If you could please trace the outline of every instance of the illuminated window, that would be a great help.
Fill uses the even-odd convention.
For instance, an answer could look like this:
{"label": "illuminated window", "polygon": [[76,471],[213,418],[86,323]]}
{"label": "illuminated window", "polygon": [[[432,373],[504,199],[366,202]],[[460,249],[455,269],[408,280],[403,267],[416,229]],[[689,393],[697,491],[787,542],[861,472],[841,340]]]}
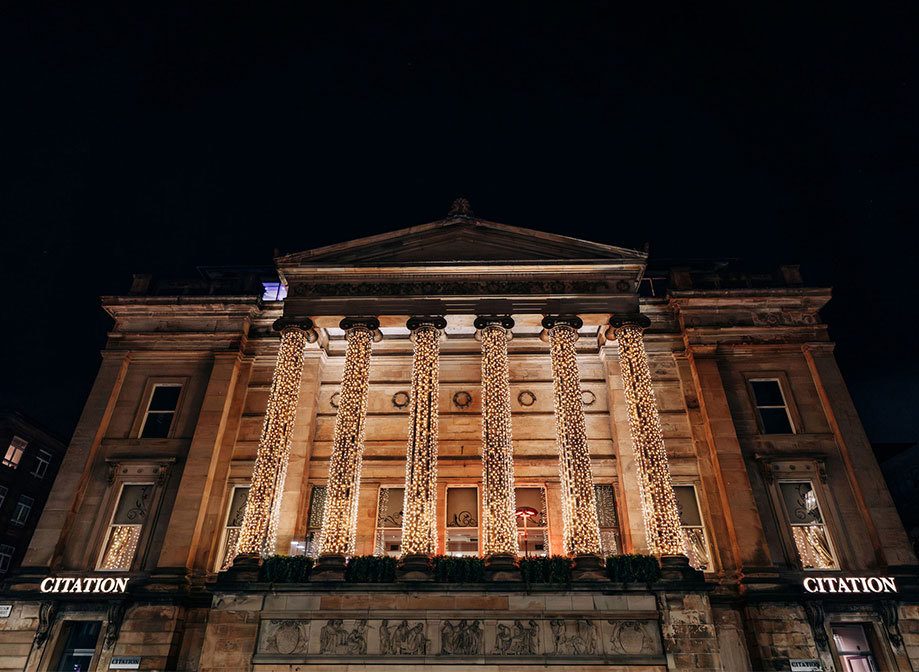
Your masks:
{"label": "illuminated window", "polygon": [[32,475],[40,479],[43,478],[50,464],[52,456],[50,452],[42,449],[39,449],[35,458],[35,466]]}
{"label": "illuminated window", "polygon": [[10,443],[2,461],[3,465],[16,469],[18,466],[24,451],[29,442],[17,436],[14,436]]}
{"label": "illuminated window", "polygon": [[55,662],[47,669],[82,672],[93,669],[93,661],[101,629],[101,621],[63,621],[59,638],[58,650],[54,656]]}
{"label": "illuminated window", "polygon": [[263,293],[262,300],[267,301],[276,301],[283,300],[287,295],[287,288],[280,282],[263,282]]}
{"label": "illuminated window", "polygon": [[327,492],[326,486],[322,485],[315,485],[311,488],[309,507],[307,513],[307,530],[305,554],[312,557],[317,557],[319,553],[319,539],[321,531]]}
{"label": "illuminated window", "polygon": [[132,483],[123,485],[106,537],[98,568],[102,570],[130,570],[135,558],[141,533],[148,514],[154,487],[152,483]]}
{"label": "illuminated window", "polygon": [[878,672],[878,667],[870,646],[865,626],[861,624],[836,624],[831,626],[834,644],[845,672]]}
{"label": "illuminated window", "polygon": [[236,548],[245,511],[249,486],[237,486],[233,488],[224,528],[220,559],[218,563],[219,572],[229,568],[235,558]]}
{"label": "illuminated window", "polygon": [[0,507],[2,507],[8,493],[8,488],[5,486],[0,485]]}
{"label": "illuminated window", "polygon": [[167,438],[174,418],[182,386],[178,384],[156,384],[153,388],[142,425],[141,438]]}
{"label": "illuminated window", "polygon": [[15,509],[10,521],[12,525],[24,526],[28,519],[34,504],[34,499],[26,495],[21,495]]}
{"label": "illuminated window", "polygon": [[0,574],[7,572],[10,566],[15,549],[13,546],[6,544],[0,544]]}
{"label": "illuminated window", "polygon": [[691,566],[701,571],[712,571],[712,564],[709,546],[698,502],[696,490],[693,485],[674,485],[674,491],[676,496],[681,525],[682,536]]}
{"label": "illuminated window", "polygon": [[404,488],[398,487],[383,486],[379,489],[374,554],[399,557],[401,553],[401,532],[403,516]]}
{"label": "illuminated window", "polygon": [[791,418],[780,382],[776,379],[751,379],[750,384],[754,398],[755,405],[759,416],[763,433],[768,434],[785,434],[794,433]]}
{"label": "illuminated window", "polygon": [[[545,488],[541,486],[524,486],[515,488],[515,500],[516,498],[519,556],[549,556],[549,537],[547,508]],[[527,514],[531,511],[536,512],[531,515],[520,515],[523,509]]]}
{"label": "illuminated window", "polygon": [[447,488],[445,554],[454,556],[477,555],[479,550],[478,517],[479,519],[478,488],[474,486],[455,486]]}
{"label": "illuminated window", "polygon": [[600,530],[601,554],[606,557],[622,553],[619,532],[618,517],[616,507],[615,487],[611,484],[596,484],[595,489],[597,504],[598,521]]}
{"label": "illuminated window", "polygon": [[804,569],[833,569],[837,567],[833,549],[813,484],[809,481],[779,481],[779,487],[799,559]]}

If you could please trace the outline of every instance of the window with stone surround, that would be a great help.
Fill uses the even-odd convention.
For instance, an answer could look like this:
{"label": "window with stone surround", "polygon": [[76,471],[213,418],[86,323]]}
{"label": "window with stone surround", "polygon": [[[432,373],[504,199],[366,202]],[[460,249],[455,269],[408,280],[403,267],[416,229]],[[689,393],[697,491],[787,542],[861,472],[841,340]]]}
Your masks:
{"label": "window with stone surround", "polygon": [[401,542],[404,496],[404,487],[383,485],[379,487],[378,497],[374,551],[375,555],[387,555],[393,557],[401,557]]}
{"label": "window with stone surround", "polygon": [[600,530],[601,552],[604,557],[615,555],[622,553],[615,486],[611,484],[595,484],[595,489],[597,505],[598,521]]}
{"label": "window with stone surround", "polygon": [[0,507],[2,507],[8,493],[8,488],[5,486],[0,485]]}
{"label": "window with stone surround", "polygon": [[446,511],[445,554],[454,556],[479,555],[479,533],[478,529],[479,513],[478,486],[448,486],[446,490]]}
{"label": "window with stone surround", "polygon": [[236,549],[246,507],[249,486],[233,486],[223,529],[220,546],[220,554],[217,565],[218,571],[224,571],[232,564],[236,554]]}
{"label": "window with stone surround", "polygon": [[779,480],[778,487],[797,555],[803,569],[835,569],[839,566],[813,482],[809,480]]}
{"label": "window with stone surround", "polygon": [[44,449],[39,449],[35,457],[35,464],[32,475],[39,479],[43,478],[51,462],[52,454]]}
{"label": "window with stone surround", "polygon": [[24,526],[28,520],[34,505],[34,498],[26,495],[21,495],[17,503],[12,516],[11,515],[10,523],[16,526]]}
{"label": "window with stone surround", "polygon": [[681,522],[681,532],[691,566],[704,572],[713,570],[710,547],[698,500],[698,494],[694,484],[674,484],[674,489]]}
{"label": "window with stone surround", "polygon": [[141,425],[140,438],[168,438],[178,406],[182,388],[181,383],[155,383],[147,399],[146,409]]}
{"label": "window with stone surround", "polygon": [[[515,488],[515,498],[517,510],[518,546],[520,556],[550,556],[548,510],[545,487],[541,485],[522,485]],[[524,516],[520,514],[522,507],[535,511],[534,515]]]}
{"label": "window with stone surround", "polygon": [[17,469],[24,451],[28,444],[28,442],[20,437],[14,435],[5,453],[2,464],[13,469]]}
{"label": "window with stone surround", "polygon": [[12,545],[4,544],[0,544],[0,575],[8,571],[15,551],[15,549]]}
{"label": "window with stone surround", "polygon": [[131,569],[137,553],[140,538],[151,507],[154,483],[122,483],[117,502],[106,534],[102,552],[99,558],[97,569],[111,571],[126,571]]}
{"label": "window with stone surround", "polygon": [[757,414],[760,431],[765,434],[790,434],[795,433],[794,425],[787,398],[781,380],[777,378],[749,378],[748,382]]}
{"label": "window with stone surround", "polygon": [[327,489],[326,485],[313,485],[310,491],[309,503],[307,513],[307,527],[305,549],[305,554],[311,557],[318,557],[319,551],[319,543],[326,499]]}
{"label": "window with stone surround", "polygon": [[833,643],[843,669],[847,672],[879,672],[879,667],[869,639],[870,625],[859,623],[838,623],[831,625]]}
{"label": "window with stone surround", "polygon": [[80,671],[94,669],[94,659],[100,654],[102,621],[66,620],[62,623],[51,658],[53,663],[46,669]]}

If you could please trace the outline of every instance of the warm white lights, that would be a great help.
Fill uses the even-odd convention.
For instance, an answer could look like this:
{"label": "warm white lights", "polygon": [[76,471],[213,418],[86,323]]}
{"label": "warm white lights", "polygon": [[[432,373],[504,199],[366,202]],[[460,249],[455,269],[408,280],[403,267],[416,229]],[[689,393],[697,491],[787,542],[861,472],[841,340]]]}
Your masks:
{"label": "warm white lights", "polygon": [[508,554],[516,556],[518,552],[518,533],[515,515],[514,463],[513,456],[507,344],[508,337],[505,327],[499,324],[489,324],[480,330],[482,345],[482,455],[484,493],[482,506],[483,510],[483,549],[486,556],[496,554]]}
{"label": "warm white lights", "polygon": [[282,331],[276,367],[273,375],[265,417],[237,549],[237,554],[260,554],[267,557],[275,552],[279,514],[290,450],[290,441],[295,419],[304,359],[305,346],[310,341],[307,331],[297,326],[287,326]]}
{"label": "warm white lights", "polygon": [[409,424],[401,545],[403,555],[433,555],[437,549],[436,497],[437,489],[438,414],[439,389],[439,343],[443,319],[438,318],[427,321],[414,318],[409,321],[414,346]]}
{"label": "warm white lights", "polygon": [[643,515],[650,553],[657,555],[685,555],[676,498],[672,485],[661,425],[642,336],[642,327],[636,322],[615,323],[615,336],[618,343],[620,364],[640,492]]}
{"label": "warm white lights", "polygon": [[367,324],[358,324],[347,329],[347,346],[333,441],[319,549],[320,555],[350,555],[354,553],[358,499],[362,460],[373,332]]}
{"label": "warm white lights", "polygon": [[569,323],[558,319],[553,322],[543,321],[548,329],[554,382],[555,411],[561,487],[564,530],[563,539],[565,553],[570,555],[585,554],[599,554],[601,549],[595,493],[591,470],[590,457],[584,415],[575,346],[578,334],[574,324],[580,324],[580,319]]}

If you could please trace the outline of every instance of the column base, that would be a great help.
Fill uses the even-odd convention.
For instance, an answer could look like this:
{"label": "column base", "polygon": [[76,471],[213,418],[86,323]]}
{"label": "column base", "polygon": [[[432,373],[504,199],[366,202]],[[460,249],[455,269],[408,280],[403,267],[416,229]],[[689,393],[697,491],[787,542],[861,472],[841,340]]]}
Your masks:
{"label": "column base", "polygon": [[572,581],[608,581],[605,569],[605,562],[599,555],[593,554],[578,554],[573,557],[572,576]]}
{"label": "column base", "polygon": [[516,556],[508,553],[497,553],[485,557],[485,577],[487,581],[522,581],[522,578]]}
{"label": "column base", "polygon": [[324,554],[320,556],[310,572],[309,581],[322,581],[343,582],[345,578],[346,559],[345,556],[336,554]]}
{"label": "column base", "polygon": [[261,556],[257,553],[243,553],[237,555],[234,559],[232,565],[226,570],[220,573],[220,580],[230,582],[257,582],[259,579],[259,570],[261,562]]}
{"label": "column base", "polygon": [[663,555],[660,559],[662,578],[667,581],[681,581],[704,582],[704,577],[703,573],[691,567],[689,563],[689,559],[683,555]]}
{"label": "column base", "polygon": [[433,568],[429,556],[422,554],[409,554],[404,556],[397,565],[396,570],[396,579],[399,581],[433,581],[434,577],[433,572]]}

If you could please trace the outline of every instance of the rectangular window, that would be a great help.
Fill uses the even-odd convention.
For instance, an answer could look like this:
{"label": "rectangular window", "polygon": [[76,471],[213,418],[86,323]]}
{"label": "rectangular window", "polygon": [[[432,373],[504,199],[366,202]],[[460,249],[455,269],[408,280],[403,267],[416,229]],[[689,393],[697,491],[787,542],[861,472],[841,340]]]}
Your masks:
{"label": "rectangular window", "polygon": [[0,507],[2,507],[8,493],[8,488],[5,486],[0,486]]}
{"label": "rectangular window", "polygon": [[99,570],[125,571],[130,570],[135,558],[141,533],[148,513],[154,488],[153,483],[130,483],[123,485],[107,534],[99,565]]}
{"label": "rectangular window", "polygon": [[594,486],[596,495],[598,518],[600,530],[601,552],[604,557],[621,554],[618,518],[616,507],[615,487],[611,484],[599,484]]}
{"label": "rectangular window", "polygon": [[541,486],[524,486],[515,488],[519,554],[525,557],[534,556],[549,556],[549,541],[548,518],[545,488]]}
{"label": "rectangular window", "polygon": [[761,423],[763,434],[787,434],[794,433],[793,426],[782,387],[778,379],[751,379],[750,384],[754,398],[755,404]]}
{"label": "rectangular window", "polygon": [[245,512],[249,486],[237,486],[233,488],[224,528],[220,559],[218,565],[219,571],[223,571],[229,568],[235,557],[238,540]]}
{"label": "rectangular window", "polygon": [[142,425],[141,438],[168,438],[170,429],[175,415],[182,386],[178,384],[156,384],[153,388]]}
{"label": "rectangular window", "polygon": [[478,519],[478,488],[474,486],[448,486],[446,493],[446,527],[445,550],[446,555],[461,556],[478,555],[479,550]]}
{"label": "rectangular window", "polygon": [[17,436],[14,436],[11,441],[8,447],[2,462],[3,465],[15,469],[17,468],[21,459],[23,453],[28,443],[27,441]]}
{"label": "rectangular window", "polygon": [[307,530],[305,554],[311,557],[318,557],[319,551],[319,543],[326,499],[327,489],[325,485],[315,485],[311,488],[309,505],[307,513]]}
{"label": "rectangular window", "polygon": [[11,564],[13,555],[16,549],[13,546],[6,544],[0,544],[0,575],[8,571]]}
{"label": "rectangular window", "polygon": [[34,504],[34,499],[26,495],[21,495],[15,509],[10,521],[13,525],[21,526],[25,525],[28,519]]}
{"label": "rectangular window", "polygon": [[702,519],[695,486],[691,485],[675,485],[674,487],[680,519],[682,536],[691,566],[701,571],[713,571],[709,546],[704,526]]}
{"label": "rectangular window", "polygon": [[280,301],[287,297],[287,288],[280,282],[263,282],[263,292],[262,301]]}
{"label": "rectangular window", "polygon": [[779,485],[782,498],[801,565],[805,569],[836,569],[837,565],[832,546],[813,484],[809,481],[780,481]]}
{"label": "rectangular window", "polygon": [[93,660],[101,628],[101,621],[65,621],[61,628],[59,651],[55,657],[55,662],[48,668],[55,670],[65,670],[73,672],[84,672],[92,669]]}
{"label": "rectangular window", "polygon": [[374,554],[379,555],[386,555],[398,558],[401,554],[401,532],[403,516],[404,488],[398,487],[382,486],[379,490]]}
{"label": "rectangular window", "polygon": [[831,627],[834,644],[845,672],[878,672],[878,667],[870,646],[865,626],[861,624],[833,624]]}
{"label": "rectangular window", "polygon": [[43,478],[50,464],[52,456],[50,452],[39,448],[35,460],[35,466],[32,475],[40,479]]}

